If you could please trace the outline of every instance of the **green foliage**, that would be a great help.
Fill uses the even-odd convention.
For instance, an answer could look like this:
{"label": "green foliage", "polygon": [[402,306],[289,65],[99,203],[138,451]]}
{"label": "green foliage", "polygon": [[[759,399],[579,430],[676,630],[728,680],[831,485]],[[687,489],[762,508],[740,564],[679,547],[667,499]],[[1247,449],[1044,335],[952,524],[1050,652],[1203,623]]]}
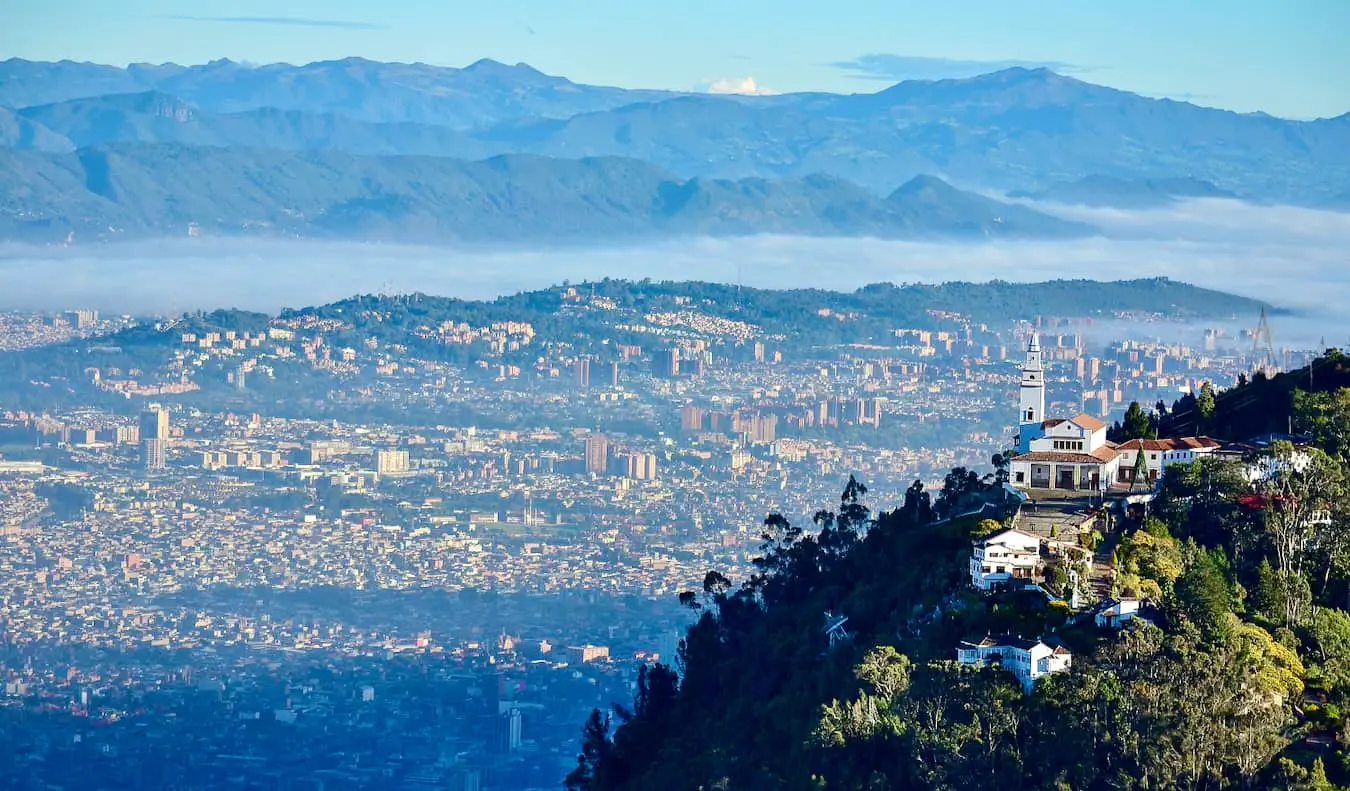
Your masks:
{"label": "green foliage", "polygon": [[1153,430],[1152,422],[1149,415],[1145,412],[1137,401],[1133,401],[1127,409],[1122,422],[1123,440],[1145,439],[1152,436]]}
{"label": "green foliage", "polygon": [[1336,608],[1319,608],[1310,620],[1308,635],[1312,644],[1311,657],[1314,664],[1311,675],[1322,689],[1350,689],[1350,614]]}
{"label": "green foliage", "polygon": [[1295,430],[1300,433],[1309,436],[1329,455],[1344,464],[1350,463],[1350,387],[1342,387],[1331,391],[1309,392],[1300,389],[1293,392],[1293,418]]}
{"label": "green foliage", "polygon": [[[1298,414],[1296,407],[1296,392],[1333,393],[1350,386],[1350,359],[1337,350],[1329,350],[1306,367],[1269,377],[1258,375],[1235,387],[1216,392],[1213,414],[1207,419],[1200,412],[1197,396],[1186,396],[1176,402],[1171,412],[1160,423],[1160,436],[1188,436],[1206,432],[1213,436],[1234,440],[1243,440],[1267,434],[1287,432]],[[1329,400],[1327,412],[1322,413],[1322,405],[1304,398],[1302,415],[1295,427],[1301,430],[1318,431],[1317,423],[1322,417],[1338,415],[1337,396]],[[1336,452],[1336,442],[1325,440],[1324,450]]]}

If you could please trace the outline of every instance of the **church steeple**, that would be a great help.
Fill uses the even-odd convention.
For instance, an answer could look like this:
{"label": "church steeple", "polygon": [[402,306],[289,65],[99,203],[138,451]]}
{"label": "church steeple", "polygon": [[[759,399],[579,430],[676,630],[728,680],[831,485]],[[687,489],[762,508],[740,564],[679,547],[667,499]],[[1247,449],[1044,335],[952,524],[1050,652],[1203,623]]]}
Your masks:
{"label": "church steeple", "polygon": [[1041,349],[1037,333],[1033,331],[1029,339],[1026,351],[1026,359],[1022,368],[1020,387],[1018,430],[1018,441],[1019,451],[1025,452],[1031,440],[1040,435],[1042,423],[1045,419],[1045,395],[1044,372]]}

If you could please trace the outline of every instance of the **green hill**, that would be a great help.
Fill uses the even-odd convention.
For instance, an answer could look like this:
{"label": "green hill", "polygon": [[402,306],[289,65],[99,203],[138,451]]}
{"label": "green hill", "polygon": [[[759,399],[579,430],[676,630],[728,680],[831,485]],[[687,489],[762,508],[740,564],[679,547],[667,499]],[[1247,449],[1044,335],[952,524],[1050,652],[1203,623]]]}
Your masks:
{"label": "green hill", "polygon": [[[716,571],[679,599],[700,614],[682,644],[678,665],[641,667],[634,701],[595,711],[585,725],[578,764],[565,783],[571,791],[761,789],[1133,789],[1272,788],[1331,791],[1327,777],[1346,778],[1345,756],[1337,743],[1321,758],[1310,752],[1309,734],[1326,734],[1345,725],[1339,707],[1347,695],[1350,617],[1334,600],[1348,580],[1343,569],[1318,578],[1328,561],[1307,556],[1305,568],[1273,561],[1274,520],[1263,528],[1240,503],[1243,478],[1225,473],[1192,484],[1186,476],[1171,476],[1154,519],[1128,526],[1115,554],[1120,593],[1152,598],[1157,611],[1117,632],[1071,617],[1067,607],[1036,592],[984,595],[967,589],[971,538],[999,527],[998,522],[937,518],[1002,492],[996,480],[957,468],[934,501],[916,482],[899,508],[873,516],[858,498],[866,492],[851,480],[836,511],[819,513],[810,532],[771,515],[756,572],[737,587]],[[954,661],[959,640],[1006,634],[1001,644],[1032,645],[1040,638],[1072,652],[1071,669],[1044,676],[1027,692],[1015,677],[1017,654],[1005,655],[1003,668],[963,666]],[[822,629],[828,612],[847,615],[848,638],[832,646]],[[1320,583],[1294,608],[1281,585]],[[1328,478],[1306,495],[1319,504],[1336,502]],[[1046,588],[1064,591],[1065,571],[1045,573]],[[1257,538],[1239,558],[1234,547]],[[1289,484],[1300,488],[1313,480],[1296,477]]]}
{"label": "green hill", "polygon": [[1268,377],[1259,373],[1234,387],[1216,392],[1213,412],[1206,416],[1194,397],[1184,397],[1176,402],[1169,413],[1159,421],[1159,433],[1164,436],[1192,436],[1204,434],[1235,441],[1239,441],[1268,434],[1312,432],[1315,427],[1309,425],[1304,402],[1300,400],[1310,393],[1329,398],[1350,386],[1350,359],[1338,350],[1329,351],[1308,366]]}

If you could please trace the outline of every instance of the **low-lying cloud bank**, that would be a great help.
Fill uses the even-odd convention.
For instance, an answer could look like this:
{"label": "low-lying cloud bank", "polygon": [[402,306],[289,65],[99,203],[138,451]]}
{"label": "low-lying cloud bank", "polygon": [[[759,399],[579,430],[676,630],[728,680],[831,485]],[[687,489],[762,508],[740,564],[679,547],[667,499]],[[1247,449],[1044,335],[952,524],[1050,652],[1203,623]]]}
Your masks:
{"label": "low-lying cloud bank", "polygon": [[1281,317],[1276,340],[1309,347],[1325,337],[1328,343],[1345,344],[1350,334],[1350,215],[1284,207],[1259,207],[1228,201],[1190,201],[1153,211],[1132,212],[1057,206],[1055,212],[1103,227],[1106,236],[1063,242],[995,242],[971,244],[766,236],[734,239],[691,238],[627,247],[549,250],[427,247],[334,242],[204,238],[66,248],[0,244],[0,308],[52,310],[83,306],[118,312],[166,312],[231,306],[272,312],[282,307],[316,304],[382,289],[481,298],[559,283],[607,277],[710,280],[770,288],[812,287],[847,290],[872,282],[1007,281],[1037,281],[1058,278],[1112,279],[1163,276],[1257,298],[1300,312],[1299,318]]}

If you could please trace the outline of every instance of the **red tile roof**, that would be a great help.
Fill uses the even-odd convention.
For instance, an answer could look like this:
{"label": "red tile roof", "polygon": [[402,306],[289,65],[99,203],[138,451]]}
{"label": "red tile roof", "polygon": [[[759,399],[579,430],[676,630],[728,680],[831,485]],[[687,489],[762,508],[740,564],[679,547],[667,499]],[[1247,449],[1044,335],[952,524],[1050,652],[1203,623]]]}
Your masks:
{"label": "red tile roof", "polygon": [[1136,439],[1127,441],[1118,447],[1123,451],[1134,451],[1143,450],[1151,452],[1206,449],[1221,447],[1219,442],[1207,437],[1183,437],[1181,438],[1151,439]]}
{"label": "red tile roof", "polygon": [[1118,456],[1118,451],[1104,446],[1090,453],[1061,452],[1057,451],[1035,451],[1021,454],[1013,457],[1012,461],[1092,464],[1098,464],[1111,461]]}
{"label": "red tile roof", "polygon": [[1091,416],[1085,413],[1081,413],[1071,419],[1074,424],[1091,431],[1095,431],[1106,428],[1107,424],[1102,420]]}

